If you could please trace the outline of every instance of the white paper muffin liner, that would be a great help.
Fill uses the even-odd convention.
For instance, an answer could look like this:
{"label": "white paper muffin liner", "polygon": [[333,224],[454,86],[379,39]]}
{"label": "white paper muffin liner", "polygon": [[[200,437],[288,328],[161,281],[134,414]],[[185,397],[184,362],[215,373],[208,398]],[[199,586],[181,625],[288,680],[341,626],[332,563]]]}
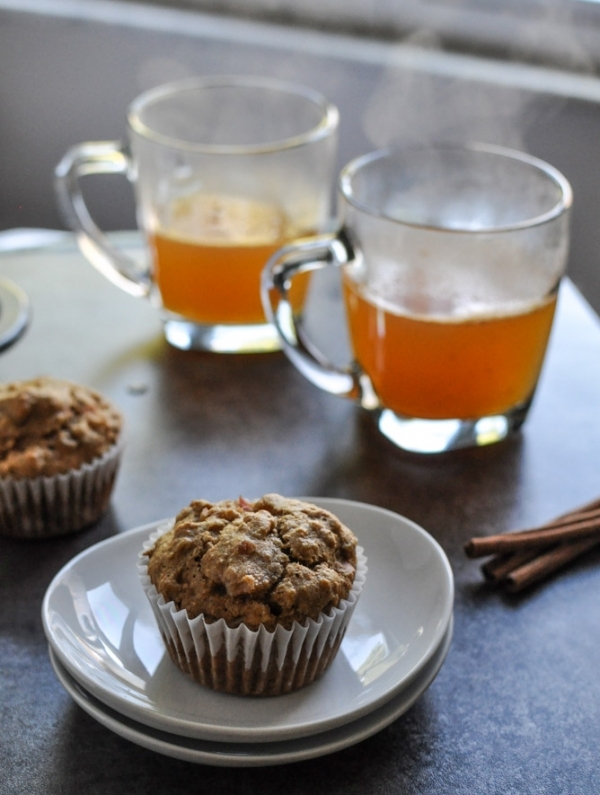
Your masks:
{"label": "white paper muffin liner", "polygon": [[33,478],[0,478],[0,534],[25,539],[44,539],[78,531],[98,520],[108,506],[120,463],[123,446],[119,441],[104,454],[93,461],[67,473]]}
{"label": "white paper muffin liner", "polygon": [[185,609],[177,610],[173,601],[167,603],[151,582],[148,571],[146,552],[153,547],[157,538],[172,527],[170,523],[154,531],[143,546],[139,558],[138,569],[142,586],[149,600],[161,634],[172,660],[179,668],[201,684],[221,692],[252,696],[273,696],[295,691],[310,684],[323,674],[335,657],[365,582],[367,571],[367,560],[362,548],[357,546],[357,568],[352,589],[346,599],[316,620],[308,619],[305,624],[295,623],[290,630],[279,625],[273,632],[261,627],[257,630],[252,630],[242,624],[236,628],[229,628],[223,619],[210,623],[206,622],[202,614],[191,620]]}

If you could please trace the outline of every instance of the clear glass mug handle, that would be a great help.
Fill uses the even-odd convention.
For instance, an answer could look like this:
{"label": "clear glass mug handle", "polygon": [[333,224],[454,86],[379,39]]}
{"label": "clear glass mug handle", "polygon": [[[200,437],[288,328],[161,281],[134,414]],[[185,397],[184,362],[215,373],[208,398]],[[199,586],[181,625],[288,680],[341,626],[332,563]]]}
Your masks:
{"label": "clear glass mug handle", "polygon": [[346,232],[343,228],[335,234],[325,234],[284,247],[274,254],[265,267],[262,277],[261,291],[264,310],[268,320],[274,325],[281,339],[284,352],[300,372],[314,385],[332,394],[360,402],[366,408],[374,408],[378,405],[368,378],[354,363],[343,368],[333,365],[307,336],[301,320],[294,316],[289,294],[291,280],[299,274],[332,266],[340,266],[352,262],[355,257],[354,248]]}
{"label": "clear glass mug handle", "polygon": [[150,294],[151,282],[149,270],[118,250],[94,222],[85,203],[79,184],[80,177],[96,174],[123,174],[131,180],[133,166],[127,148],[119,141],[82,142],[74,146],[65,154],[55,170],[55,188],[59,204],[66,222],[75,233],[79,247],[84,255],[105,277],[125,291],[137,297],[146,297]]}

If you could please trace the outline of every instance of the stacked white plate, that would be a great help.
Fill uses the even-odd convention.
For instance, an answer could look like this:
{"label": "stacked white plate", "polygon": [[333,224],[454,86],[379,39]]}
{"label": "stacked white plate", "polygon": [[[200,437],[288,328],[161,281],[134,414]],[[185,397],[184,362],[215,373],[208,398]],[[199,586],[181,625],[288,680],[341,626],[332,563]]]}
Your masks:
{"label": "stacked white plate", "polygon": [[9,280],[1,278],[0,283],[0,351],[7,349],[20,338],[29,324],[31,312],[29,300],[27,296],[18,285]]}
{"label": "stacked white plate", "polygon": [[42,616],[53,668],[68,693],[89,714],[117,734],[137,744],[172,757],[205,764],[228,766],[255,766],[287,763],[324,755],[352,745],[381,730],[405,712],[430,685],[444,662],[452,637],[453,579],[450,565],[440,545],[419,526],[393,512],[341,499],[304,498],[333,512],[355,532],[368,558],[368,578],[338,655],[324,677],[307,688],[285,696],[262,699],[244,698],[216,693],[195,683],[171,663],[138,579],[136,560],[144,540],[164,520],[113,537],[86,550],[68,563],[51,582],[43,602]]}

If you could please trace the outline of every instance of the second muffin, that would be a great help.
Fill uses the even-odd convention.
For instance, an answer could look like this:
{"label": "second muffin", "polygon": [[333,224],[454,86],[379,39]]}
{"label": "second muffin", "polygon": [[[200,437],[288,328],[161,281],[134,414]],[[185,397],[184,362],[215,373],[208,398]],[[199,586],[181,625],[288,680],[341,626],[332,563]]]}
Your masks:
{"label": "second muffin", "polygon": [[79,530],[95,522],[107,508],[119,466],[121,454],[122,416],[100,393],[87,387],[51,377],[40,377],[31,380],[0,384],[0,534],[26,539],[45,539]]}

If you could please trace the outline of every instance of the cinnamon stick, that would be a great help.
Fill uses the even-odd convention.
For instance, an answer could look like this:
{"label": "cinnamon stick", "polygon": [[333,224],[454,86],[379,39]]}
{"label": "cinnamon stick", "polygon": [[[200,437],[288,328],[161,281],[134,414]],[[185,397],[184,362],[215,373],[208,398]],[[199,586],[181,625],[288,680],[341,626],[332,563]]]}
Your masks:
{"label": "cinnamon stick", "polygon": [[563,567],[584,553],[600,543],[600,538],[594,536],[581,539],[577,541],[561,544],[539,555],[508,573],[505,580],[506,589],[511,593],[515,593],[526,587],[542,580]]}
{"label": "cinnamon stick", "polygon": [[486,537],[472,538],[465,546],[465,552],[469,557],[494,556],[481,567],[484,575],[489,582],[504,586],[510,592],[514,593],[548,576],[593,547],[600,544],[600,499],[596,499],[553,520],[535,528]]}
{"label": "cinnamon stick", "polygon": [[572,514],[567,518],[559,519],[537,528],[485,537],[472,538],[465,546],[467,556],[473,558],[548,546],[566,541],[573,541],[591,536],[600,537],[600,509],[593,509],[588,511],[579,511]]}
{"label": "cinnamon stick", "polygon": [[499,554],[483,565],[481,569],[487,581],[494,584],[502,583],[511,572],[535,558],[539,553],[539,549],[530,549],[523,552],[519,552],[506,554]]}

